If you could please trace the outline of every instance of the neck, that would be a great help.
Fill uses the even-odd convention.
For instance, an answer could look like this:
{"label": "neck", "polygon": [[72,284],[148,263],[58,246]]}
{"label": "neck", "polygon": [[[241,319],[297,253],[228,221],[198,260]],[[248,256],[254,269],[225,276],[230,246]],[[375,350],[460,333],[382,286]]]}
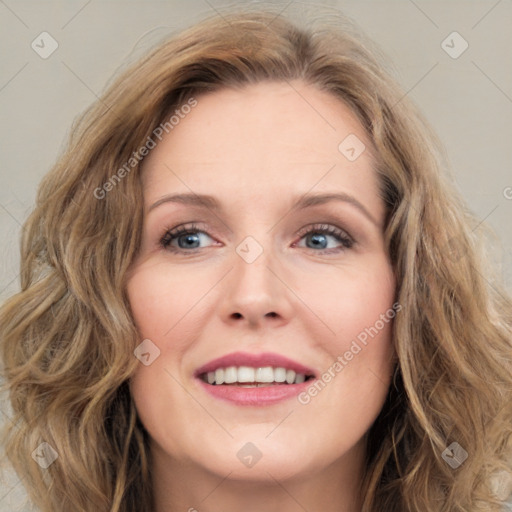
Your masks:
{"label": "neck", "polygon": [[325,512],[361,512],[361,501],[359,490],[364,471],[364,445],[360,444],[331,464],[316,471],[304,471],[293,476],[277,478],[271,470],[261,470],[257,479],[237,478],[236,471],[228,471],[224,474],[218,474],[194,463],[174,460],[156,445],[151,446],[152,460],[153,487],[155,502],[155,512],[222,512],[240,510],[247,512],[261,512],[263,505],[266,512],[303,512],[307,510],[321,510]]}

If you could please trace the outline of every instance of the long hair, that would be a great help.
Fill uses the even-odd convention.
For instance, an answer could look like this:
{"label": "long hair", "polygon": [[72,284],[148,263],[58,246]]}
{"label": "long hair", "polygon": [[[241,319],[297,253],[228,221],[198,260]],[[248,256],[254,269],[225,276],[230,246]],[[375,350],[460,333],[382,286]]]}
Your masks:
{"label": "long hair", "polygon": [[[32,498],[43,512],[94,511],[131,512],[153,509],[148,437],[138,417],[127,385],[139,362],[132,353],[140,342],[125,289],[127,272],[139,248],[143,217],[140,171],[144,150],[161,130],[170,131],[173,112],[209,92],[271,80],[283,82],[299,79],[337,97],[354,111],[374,146],[381,195],[386,207],[385,241],[397,280],[397,300],[403,308],[393,321],[393,342],[399,360],[385,405],[367,436],[366,476],[362,484],[363,512],[417,512],[498,511],[504,497],[498,483],[511,477],[512,387],[512,300],[491,269],[482,230],[452,184],[442,145],[424,118],[395,81],[382,52],[345,18],[312,21],[305,27],[271,11],[246,11],[209,18],[161,43],[143,58],[125,68],[73,127],[66,149],[40,184],[35,207],[23,226],[21,249],[21,288],[0,309],[0,342],[3,371],[13,413],[2,440],[8,457]],[[35,462],[34,451],[50,463],[45,469]]]}

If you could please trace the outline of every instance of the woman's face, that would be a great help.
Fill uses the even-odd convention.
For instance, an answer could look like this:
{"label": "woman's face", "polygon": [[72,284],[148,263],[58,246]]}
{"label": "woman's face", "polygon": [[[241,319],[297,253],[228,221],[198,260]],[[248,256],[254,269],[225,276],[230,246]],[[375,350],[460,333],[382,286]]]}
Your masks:
{"label": "woman's face", "polygon": [[137,352],[142,361],[130,385],[138,413],[151,438],[154,460],[167,467],[186,467],[244,479],[291,478],[328,468],[331,473],[363,459],[365,434],[383,406],[394,364],[391,334],[395,288],[394,274],[382,239],[385,211],[364,130],[350,110],[336,98],[298,81],[291,83],[262,83],[239,90],[224,90],[197,97],[197,103],[147,156],[143,171],[145,214],[141,251],[130,272],[127,289],[131,308],[143,343]]}

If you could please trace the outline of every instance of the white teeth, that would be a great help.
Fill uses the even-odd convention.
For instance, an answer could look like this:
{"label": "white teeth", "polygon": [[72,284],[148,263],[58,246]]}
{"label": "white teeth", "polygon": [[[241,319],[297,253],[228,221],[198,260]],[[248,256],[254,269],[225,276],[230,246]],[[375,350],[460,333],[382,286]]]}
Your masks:
{"label": "white teeth", "polygon": [[286,373],[286,382],[289,384],[291,384],[295,382],[296,372],[292,370],[287,370]]}
{"label": "white teeth", "polygon": [[272,367],[264,367],[260,368],[257,368],[255,376],[255,381],[258,382],[265,383],[269,383],[274,382],[274,371]]}
{"label": "white teeth", "polygon": [[250,367],[249,367],[242,366],[238,368],[238,379],[237,377],[238,382],[254,382],[255,380],[255,369]]}
{"label": "white teeth", "polygon": [[274,378],[275,382],[285,382],[286,378],[286,369],[282,367],[279,367],[274,369]]}
{"label": "white teeth", "polygon": [[239,387],[259,387],[274,383],[300,384],[306,380],[306,375],[281,367],[265,367],[255,368],[244,366],[237,367],[233,366],[225,368],[220,368],[206,374],[202,379],[210,384],[222,385],[220,384],[232,384],[239,383],[248,385],[242,385]]}
{"label": "white teeth", "polygon": [[215,380],[216,384],[223,384],[224,382],[224,370],[222,369],[217,369],[215,372]]}
{"label": "white teeth", "polygon": [[295,382],[296,384],[301,383],[305,381],[305,375],[303,374],[297,374],[295,380]]}
{"label": "white teeth", "polygon": [[233,366],[229,367],[224,370],[224,383],[228,384],[236,382],[238,379],[237,368]]}

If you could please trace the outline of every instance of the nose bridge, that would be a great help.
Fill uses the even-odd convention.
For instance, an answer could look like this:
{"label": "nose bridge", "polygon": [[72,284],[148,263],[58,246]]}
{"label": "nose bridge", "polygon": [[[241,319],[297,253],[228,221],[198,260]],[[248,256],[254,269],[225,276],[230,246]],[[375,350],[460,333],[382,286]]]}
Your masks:
{"label": "nose bridge", "polygon": [[231,318],[245,318],[249,323],[254,324],[262,321],[266,318],[280,317],[282,319],[289,317],[290,307],[285,287],[280,280],[276,277],[274,267],[278,267],[271,240],[272,232],[266,234],[246,237],[236,246],[233,258],[233,269],[229,277],[222,313],[226,319]]}
{"label": "nose bridge", "polygon": [[247,236],[236,248],[235,265],[233,279],[233,292],[239,295],[239,300],[246,300],[256,299],[261,302],[267,300],[272,296],[276,296],[275,283],[272,282],[275,278],[269,270],[273,259],[272,249],[269,242],[270,236],[260,243],[254,236]]}

